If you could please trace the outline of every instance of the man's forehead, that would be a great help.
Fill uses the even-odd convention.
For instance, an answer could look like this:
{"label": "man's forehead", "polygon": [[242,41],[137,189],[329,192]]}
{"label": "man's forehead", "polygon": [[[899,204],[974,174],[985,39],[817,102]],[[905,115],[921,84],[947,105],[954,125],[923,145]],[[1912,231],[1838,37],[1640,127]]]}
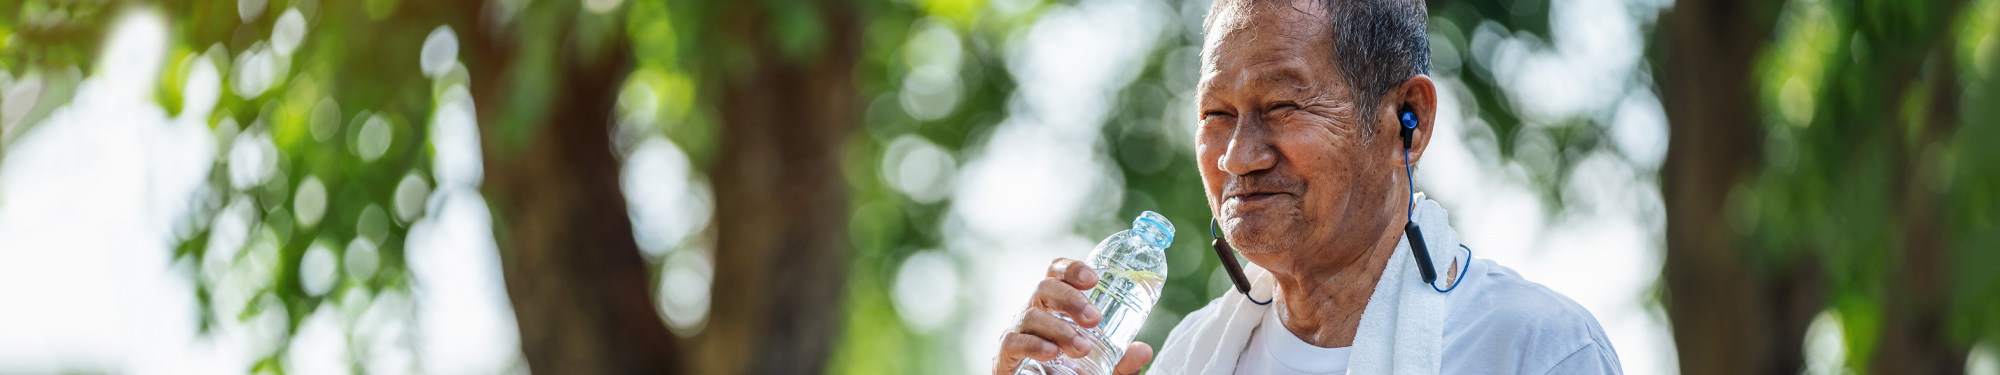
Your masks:
{"label": "man's forehead", "polygon": [[1325,22],[1323,6],[1315,1],[1268,1],[1238,0],[1234,3],[1218,6],[1212,10],[1201,56],[1201,84],[1205,87],[1224,83],[1212,81],[1227,70],[1231,73],[1252,73],[1248,76],[1232,74],[1227,85],[1253,84],[1283,87],[1304,85],[1312,70],[1333,68],[1316,62],[1325,62],[1310,57],[1331,53],[1331,38],[1324,33],[1329,29]]}
{"label": "man's forehead", "polygon": [[[1208,15],[1201,56],[1204,73],[1215,68],[1216,63],[1226,54],[1263,60],[1270,57],[1240,56],[1245,53],[1300,55],[1331,42],[1326,32],[1331,29],[1326,22],[1324,2],[1312,0],[1221,0]],[[1280,48],[1255,48],[1249,51],[1242,49],[1259,46]]]}

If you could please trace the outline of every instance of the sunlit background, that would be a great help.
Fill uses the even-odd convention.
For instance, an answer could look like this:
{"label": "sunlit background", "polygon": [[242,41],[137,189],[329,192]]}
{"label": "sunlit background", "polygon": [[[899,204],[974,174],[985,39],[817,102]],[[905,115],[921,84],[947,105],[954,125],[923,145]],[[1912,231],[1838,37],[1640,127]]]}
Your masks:
{"label": "sunlit background", "polygon": [[[1169,283],[1139,339],[1158,346],[1175,323],[1229,288],[1207,244],[1207,211],[1193,159],[1193,96],[1206,0],[896,0],[735,2],[286,0],[120,2],[15,0],[0,9],[0,374],[89,373],[479,374],[580,371],[551,363],[630,355],[621,345],[656,336],[669,343],[637,356],[665,358],[671,371],[784,373],[755,363],[785,360],[814,372],[869,374],[987,373],[1003,332],[1054,257],[1079,258],[1143,210],[1163,212],[1179,230],[1169,255]],[[1450,211],[1454,227],[1473,250],[1579,302],[1600,320],[1628,374],[1678,374],[1687,363],[1761,373],[1774,369],[1820,374],[1951,371],[2000,375],[2000,228],[2000,95],[2000,3],[1992,0],[1891,3],[1832,0],[1746,1],[1746,16],[1668,0],[1429,1],[1432,72],[1442,96],[1433,143],[1416,176],[1418,187]],[[1800,300],[1729,311],[1781,310],[1771,340],[1748,343],[1751,362],[1694,347],[1733,347],[1669,319],[1672,272]],[[1712,237],[1669,248],[1669,208],[1691,206],[1725,220],[1709,223],[1747,276],[1668,266],[1670,254],[1703,253]],[[1730,144],[1690,144],[1718,126],[1748,135],[1747,159],[1713,179],[1682,177],[1683,186],[1716,186],[1726,199],[1668,199],[1669,164],[1702,166]],[[1669,30],[1672,16],[1728,18],[1762,31],[1742,50],[1712,34]],[[1701,104],[1670,121],[1671,97],[1741,91],[1739,123]],[[1737,75],[1667,78],[1675,64],[1711,64],[1696,52],[1708,47],[1737,55]],[[768,126],[766,111],[846,115],[827,128]],[[756,185],[758,173],[812,177],[812,168],[761,170],[758,166],[836,166],[815,185]],[[824,241],[746,249],[736,233],[776,237],[829,232]],[[745,328],[805,315],[831,328],[780,334]],[[617,337],[575,344],[545,322],[573,322]],[[756,265],[827,259],[832,273],[760,272]],[[729,279],[821,284],[829,298],[763,284],[731,284]],[[831,203],[845,211],[753,202],[772,197]],[[570,293],[611,307],[565,308]],[[801,144],[823,144],[833,158],[819,161]],[[1916,357],[1882,347],[1923,342]],[[633,324],[632,306],[657,316]],[[765,211],[719,216],[727,206]]]}

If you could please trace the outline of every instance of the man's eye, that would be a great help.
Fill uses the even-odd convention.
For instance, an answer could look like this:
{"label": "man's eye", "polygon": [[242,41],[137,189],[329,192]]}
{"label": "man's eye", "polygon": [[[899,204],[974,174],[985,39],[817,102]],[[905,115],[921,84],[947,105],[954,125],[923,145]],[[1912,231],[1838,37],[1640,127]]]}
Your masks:
{"label": "man's eye", "polygon": [[1300,108],[1296,104],[1290,103],[1279,103],[1271,106],[1270,111],[1274,112],[1282,110],[1295,110]]}
{"label": "man's eye", "polygon": [[1233,115],[1227,112],[1219,111],[1211,111],[1202,113],[1201,120],[1206,121],[1212,119],[1225,119]]}

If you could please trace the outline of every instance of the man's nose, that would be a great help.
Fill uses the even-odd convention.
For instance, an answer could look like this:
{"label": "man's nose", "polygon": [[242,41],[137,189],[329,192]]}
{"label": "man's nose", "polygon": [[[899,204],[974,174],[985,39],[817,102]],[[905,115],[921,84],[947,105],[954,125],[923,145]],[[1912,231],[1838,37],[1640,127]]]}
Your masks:
{"label": "man's nose", "polygon": [[1278,159],[1271,142],[1270,129],[1257,118],[1246,116],[1236,130],[1224,154],[1219,161],[1219,167],[1222,171],[1235,175],[1245,175],[1258,171],[1272,168]]}

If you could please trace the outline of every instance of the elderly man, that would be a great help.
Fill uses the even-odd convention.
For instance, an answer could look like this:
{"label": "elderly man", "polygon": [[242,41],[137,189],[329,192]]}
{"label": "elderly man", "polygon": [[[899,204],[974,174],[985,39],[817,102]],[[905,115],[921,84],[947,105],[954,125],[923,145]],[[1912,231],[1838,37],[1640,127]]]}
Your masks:
{"label": "elderly man", "polygon": [[[1196,150],[1209,204],[1230,246],[1253,264],[1246,272],[1248,294],[1232,291],[1189,315],[1171,331],[1151,374],[1620,374],[1616,353],[1593,316],[1573,301],[1489,260],[1471,258],[1471,248],[1460,245],[1441,208],[1412,191],[1407,173],[1427,148],[1436,110],[1436,89],[1428,76],[1427,15],[1421,0],[1216,0],[1208,15],[1198,91],[1199,128]],[[1013,374],[1024,360],[1086,355],[1085,334],[1057,316],[1062,313],[1088,329],[1103,319],[1081,294],[1096,285],[1097,276],[1079,261],[1058,258],[1003,343],[993,368],[996,374]],[[1133,343],[1115,366],[1116,374],[1135,374],[1155,357],[1148,344]]]}

